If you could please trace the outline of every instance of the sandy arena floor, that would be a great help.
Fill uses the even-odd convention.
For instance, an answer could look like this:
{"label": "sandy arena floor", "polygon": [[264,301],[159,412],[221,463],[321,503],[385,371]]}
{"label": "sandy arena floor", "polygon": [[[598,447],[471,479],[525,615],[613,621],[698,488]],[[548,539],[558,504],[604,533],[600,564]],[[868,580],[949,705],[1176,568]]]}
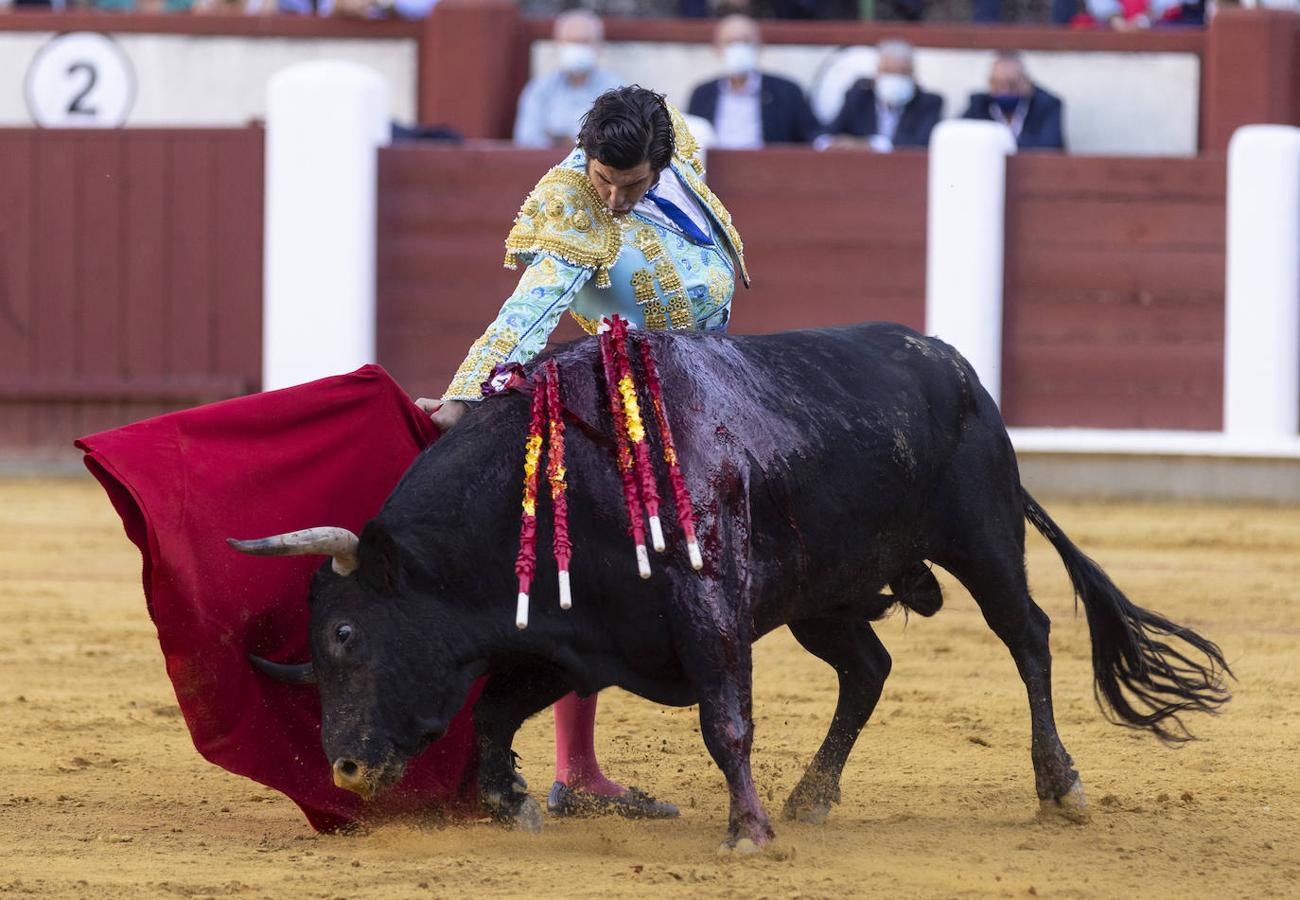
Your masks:
{"label": "sandy arena floor", "polygon": [[[389,827],[361,836],[317,836],[285,798],[209,765],[191,748],[140,596],[139,559],[98,487],[85,479],[0,482],[0,609],[0,760],[9,776],[0,788],[0,893],[110,897],[171,896],[325,897],[612,895],[779,897],[861,896],[1300,897],[1300,510],[1238,507],[1046,504],[1067,532],[1138,601],[1219,640],[1240,677],[1236,698],[1221,717],[1194,720],[1202,741],[1177,750],[1105,722],[1092,700],[1087,625],[1074,617],[1063,569],[1045,541],[1032,537],[1028,565],[1038,600],[1054,619],[1055,693],[1061,735],[1082,774],[1094,811],[1085,826],[1036,821],[1025,696],[1011,661],[964,592],[945,581],[947,607],[934,619],[892,617],[878,627],[896,662],[882,700],[845,773],[844,800],[823,828],[781,822],[774,849],[754,859],[716,855],[725,824],[725,789],[695,730],[695,710],[666,710],[613,690],[603,699],[599,737],[609,773],[681,804],[684,816],[675,823],[553,822],[536,838],[480,824],[437,828]],[[782,631],[756,647],[756,777],[774,815],[825,731],[835,699],[834,674]],[[517,746],[535,790],[550,785],[550,720],[529,722]]]}

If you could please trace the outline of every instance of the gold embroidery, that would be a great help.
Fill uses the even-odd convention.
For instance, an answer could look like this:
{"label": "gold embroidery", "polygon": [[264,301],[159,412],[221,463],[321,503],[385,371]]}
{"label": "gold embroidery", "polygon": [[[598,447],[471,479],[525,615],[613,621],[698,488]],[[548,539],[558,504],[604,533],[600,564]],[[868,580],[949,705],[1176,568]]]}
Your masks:
{"label": "gold embroidery", "polygon": [[642,269],[634,272],[631,277],[631,283],[634,289],[636,304],[641,305],[657,297],[653,282],[653,274],[648,270]]}
{"label": "gold embroidery", "polygon": [[674,154],[690,165],[701,176],[704,172],[704,165],[700,152],[700,146],[691,132],[682,114],[671,104],[667,104],[668,109],[674,130]]}
{"label": "gold embroidery", "polygon": [[668,310],[672,328],[682,330],[695,328],[695,319],[688,300],[683,294],[678,294],[669,298],[668,303]]}
{"label": "gold embroidery", "polygon": [[715,267],[710,267],[708,277],[708,288],[711,299],[718,305],[724,304],[734,294],[734,281],[727,272]]}
{"label": "gold embroidery", "polygon": [[691,188],[707,205],[715,218],[722,227],[735,254],[742,279],[748,286],[749,278],[744,259],[743,243],[733,223],[729,212],[698,175],[688,167],[683,167],[679,173]]}
{"label": "gold embroidery", "polygon": [[642,307],[645,323],[645,327],[649,330],[666,330],[668,326],[666,311],[662,303],[656,298]]}
{"label": "gold embroidery", "polygon": [[[556,166],[543,177],[525,201],[506,240],[506,266],[513,268],[521,254],[551,253],[569,263],[596,271],[596,284],[600,287],[609,287],[608,269],[616,263],[622,246],[622,235],[618,225],[584,172]],[[584,218],[588,224],[586,228],[579,227]]]}
{"label": "gold embroidery", "polygon": [[444,399],[468,396],[478,397],[483,382],[487,380],[495,366],[505,361],[518,344],[520,335],[513,328],[504,327],[497,329],[490,327],[472,346],[444,395]]}
{"label": "gold embroidery", "polygon": [[569,311],[571,316],[584,331],[591,336],[599,333],[599,324],[598,320],[587,317],[571,309]]}
{"label": "gold embroidery", "polygon": [[663,259],[655,265],[655,275],[661,290],[666,296],[680,292],[683,287],[679,273],[669,259]]}
{"label": "gold embroidery", "polygon": [[642,225],[633,230],[632,241],[649,261],[653,263],[663,255],[663,247],[658,235],[653,228]]}
{"label": "gold embroidery", "polygon": [[531,291],[536,288],[557,285],[559,281],[554,260],[550,257],[543,257],[532,265],[528,266],[520,281],[520,288]]}

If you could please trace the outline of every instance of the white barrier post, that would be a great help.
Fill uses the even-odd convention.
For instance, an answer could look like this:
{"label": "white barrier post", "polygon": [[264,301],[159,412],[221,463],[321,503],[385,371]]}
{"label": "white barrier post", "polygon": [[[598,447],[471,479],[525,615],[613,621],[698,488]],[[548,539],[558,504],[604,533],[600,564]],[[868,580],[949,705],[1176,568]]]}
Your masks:
{"label": "white barrier post", "polygon": [[375,360],[375,260],[377,147],[388,143],[390,132],[388,89],[383,77],[362,65],[339,61],[317,61],[292,65],[269,79],[266,125],[263,354],[263,390],[275,389],[350,370]]}
{"label": "white barrier post", "polygon": [[1300,128],[1278,125],[1248,125],[1235,131],[1228,149],[1226,299],[1224,381],[1224,430],[1231,437],[1296,438],[1300,427]]}
{"label": "white barrier post", "polygon": [[1009,129],[998,123],[951,119],[939,124],[932,135],[929,155],[926,290],[926,332],[953,344],[969,361],[995,402],[1000,402],[1001,384],[1003,267],[1006,156],[1015,153],[1016,143]]}

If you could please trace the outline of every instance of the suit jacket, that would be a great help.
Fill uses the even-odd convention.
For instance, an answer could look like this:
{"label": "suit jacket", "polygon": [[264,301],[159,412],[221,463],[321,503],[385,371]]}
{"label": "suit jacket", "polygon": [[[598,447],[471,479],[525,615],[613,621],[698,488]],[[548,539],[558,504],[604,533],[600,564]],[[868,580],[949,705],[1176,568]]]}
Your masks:
{"label": "suit jacket", "polygon": [[[765,144],[782,143],[808,143],[818,136],[821,129],[800,87],[788,79],[761,73],[759,90],[763,140]],[[693,91],[688,106],[688,113],[705,119],[715,124],[722,78],[699,84]]]}
{"label": "suit jacket", "polygon": [[[1063,105],[1061,99],[1036,86],[1031,96],[1021,132],[1016,138],[1020,149],[1053,149],[1066,150],[1063,132]],[[991,99],[989,93],[972,93],[970,103],[962,118],[968,119],[992,120]]]}
{"label": "suit jacket", "polygon": [[[921,91],[919,87],[912,99],[903,107],[893,141],[896,147],[908,146],[927,147],[931,133],[941,117],[943,101],[939,95]],[[876,100],[871,82],[861,82],[846,93],[844,105],[830,128],[831,133],[867,137],[877,133]]]}

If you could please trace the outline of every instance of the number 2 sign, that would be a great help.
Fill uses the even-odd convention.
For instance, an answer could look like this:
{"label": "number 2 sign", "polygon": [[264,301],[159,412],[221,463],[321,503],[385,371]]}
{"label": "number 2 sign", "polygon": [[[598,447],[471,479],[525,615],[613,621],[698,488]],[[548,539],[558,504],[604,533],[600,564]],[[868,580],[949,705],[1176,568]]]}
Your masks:
{"label": "number 2 sign", "polygon": [[90,32],[76,32],[55,36],[37,52],[27,74],[25,88],[28,109],[36,124],[42,127],[116,127],[125,124],[135,98],[135,78],[129,59],[117,44],[106,35]]}

